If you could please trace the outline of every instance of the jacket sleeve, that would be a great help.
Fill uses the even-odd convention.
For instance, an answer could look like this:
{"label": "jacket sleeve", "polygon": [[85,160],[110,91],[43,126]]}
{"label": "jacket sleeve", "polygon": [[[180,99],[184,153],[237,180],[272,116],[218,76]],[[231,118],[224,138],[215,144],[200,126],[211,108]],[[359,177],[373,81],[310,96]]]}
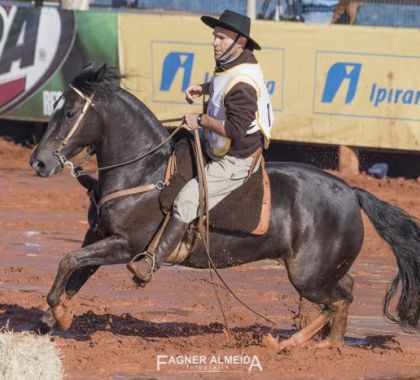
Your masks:
{"label": "jacket sleeve", "polygon": [[232,89],[226,94],[224,99],[225,113],[225,129],[227,137],[233,140],[242,139],[246,134],[247,130],[252,122],[255,120],[258,108],[257,103],[257,95],[255,90],[251,85],[240,82],[232,87]]}

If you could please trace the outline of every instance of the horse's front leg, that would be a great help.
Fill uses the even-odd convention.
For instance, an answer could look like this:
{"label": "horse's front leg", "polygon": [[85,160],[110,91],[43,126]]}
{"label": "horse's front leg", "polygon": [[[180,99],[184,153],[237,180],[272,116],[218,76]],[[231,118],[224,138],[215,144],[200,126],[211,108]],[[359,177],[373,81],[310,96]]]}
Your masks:
{"label": "horse's front leg", "polygon": [[[99,266],[85,266],[87,267],[80,268],[74,271],[71,276],[67,282],[65,289],[66,294],[70,300],[80,289],[91,276],[95,273]],[[30,330],[38,334],[46,334],[52,329],[56,322],[53,315],[50,306],[47,311],[44,312],[40,319]],[[96,230],[89,228],[85,235],[84,240],[81,246],[83,248],[100,240],[100,236]]]}
{"label": "horse's front leg", "polygon": [[[95,273],[99,266],[86,266],[78,269],[73,272],[66,285],[65,288],[66,295],[71,298],[75,295],[91,276]],[[92,227],[90,227],[86,233],[84,240],[81,246],[83,248],[96,242],[102,240],[101,234],[97,230]]]}
{"label": "horse's front leg", "polygon": [[69,307],[69,299],[64,292],[67,283],[75,270],[81,268],[88,266],[96,266],[127,263],[131,257],[128,241],[122,237],[118,236],[111,236],[66,255],[60,262],[58,272],[53,285],[47,297],[47,301],[51,308],[54,317],[59,327],[64,330],[68,329],[71,325],[72,317]]}
{"label": "horse's front leg", "polygon": [[[90,277],[95,273],[99,266],[87,266],[74,270],[66,284],[65,289],[65,304],[69,302],[71,298],[73,298]],[[44,312],[40,319],[30,330],[38,334],[47,334],[53,328],[56,323],[51,307],[49,307],[47,311]],[[69,318],[69,319],[71,323],[71,318]]]}

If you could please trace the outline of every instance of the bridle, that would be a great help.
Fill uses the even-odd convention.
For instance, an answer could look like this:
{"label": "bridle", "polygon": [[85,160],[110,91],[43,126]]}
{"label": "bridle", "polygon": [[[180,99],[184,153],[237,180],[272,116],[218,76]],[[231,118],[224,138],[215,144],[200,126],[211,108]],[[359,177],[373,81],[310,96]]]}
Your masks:
{"label": "bridle", "polygon": [[[62,151],[79,127],[90,106],[94,106],[93,100],[94,94],[89,97],[84,94],[78,89],[70,84],[69,88],[74,91],[85,101],[81,112],[75,123],[62,141],[57,149],[52,153],[57,156],[61,164],[71,170],[71,175],[76,178],[83,175],[87,175],[102,171],[127,165],[133,163],[146,157],[158,150],[170,140],[182,127],[184,123],[182,118],[163,120],[161,120],[161,123],[166,122],[181,121],[181,124],[166,138],[160,143],[145,153],[131,160],[116,164],[89,170],[78,170],[81,164],[87,160],[93,153],[88,149],[88,155],[83,159],[77,163],[72,162],[66,158]],[[162,188],[162,181],[158,181],[157,188]]]}
{"label": "bridle", "polygon": [[94,94],[89,97],[84,94],[79,90],[73,86],[69,84],[69,88],[74,91],[81,97],[83,98],[85,102],[83,106],[82,111],[78,117],[75,123],[67,134],[62,141],[57,149],[52,153],[57,156],[61,164],[65,167],[69,168],[73,177],[78,177],[79,175],[76,169],[80,164],[75,164],[66,158],[62,151],[68,143],[71,137],[72,137],[79,127],[90,106],[94,106],[93,100]]}
{"label": "bridle", "polygon": [[[127,165],[133,163],[146,157],[158,150],[170,140],[184,125],[184,118],[163,120],[163,122],[181,121],[181,124],[166,138],[160,143],[145,153],[129,161],[88,170],[82,170],[80,165],[92,156],[92,150],[90,153],[88,147],[88,153],[86,157],[77,163],[74,163],[67,159],[63,153],[63,150],[79,127],[90,106],[94,106],[93,100],[94,94],[89,97],[84,94],[78,89],[69,84],[69,88],[74,91],[85,101],[82,110],[75,123],[60,144],[61,145],[52,153],[57,156],[61,164],[71,170],[72,176],[76,178],[83,175],[87,175],[102,171]],[[113,199],[125,196],[146,192],[153,190],[162,190],[166,184],[164,181],[157,181],[156,183],[138,186],[133,188],[125,189],[110,193],[101,198],[97,205],[97,210],[105,203]]]}

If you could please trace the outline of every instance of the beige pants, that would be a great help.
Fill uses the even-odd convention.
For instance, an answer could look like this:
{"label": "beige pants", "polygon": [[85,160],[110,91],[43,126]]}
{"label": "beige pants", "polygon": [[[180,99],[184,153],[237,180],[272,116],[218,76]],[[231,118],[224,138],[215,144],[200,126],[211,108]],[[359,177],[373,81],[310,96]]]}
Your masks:
{"label": "beige pants", "polygon": [[[245,181],[251,168],[253,157],[243,158],[239,158],[226,155],[221,159],[216,161],[212,161],[207,164],[205,168],[206,179],[208,188],[209,205],[209,209],[213,208],[217,204],[234,190],[241,186]],[[199,201],[199,186],[198,181],[195,177],[187,183],[182,189],[174,201],[173,214],[179,219],[188,224],[198,217]],[[257,166],[254,171],[258,170]]]}

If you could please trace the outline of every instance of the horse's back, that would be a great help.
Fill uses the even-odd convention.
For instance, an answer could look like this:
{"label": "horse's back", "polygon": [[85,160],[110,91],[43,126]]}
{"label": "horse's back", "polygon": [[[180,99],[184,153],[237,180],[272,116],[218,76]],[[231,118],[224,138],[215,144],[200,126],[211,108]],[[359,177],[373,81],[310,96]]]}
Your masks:
{"label": "horse's back", "polygon": [[271,186],[275,193],[285,200],[291,196],[294,203],[298,198],[300,202],[314,202],[319,203],[338,204],[349,203],[349,206],[353,206],[357,209],[359,208],[357,198],[353,190],[345,181],[320,169],[310,165],[291,162],[270,162],[265,165],[270,178]]}
{"label": "horse's back", "polygon": [[299,220],[302,225],[308,225],[313,229],[322,224],[323,228],[335,233],[340,227],[344,230],[338,232],[344,233],[346,229],[351,228],[353,219],[357,228],[361,218],[359,202],[353,189],[343,180],[313,166],[296,163],[280,162],[267,163],[267,171],[269,175],[272,193],[273,213],[272,217],[276,218],[279,212],[291,215],[295,225]]}

